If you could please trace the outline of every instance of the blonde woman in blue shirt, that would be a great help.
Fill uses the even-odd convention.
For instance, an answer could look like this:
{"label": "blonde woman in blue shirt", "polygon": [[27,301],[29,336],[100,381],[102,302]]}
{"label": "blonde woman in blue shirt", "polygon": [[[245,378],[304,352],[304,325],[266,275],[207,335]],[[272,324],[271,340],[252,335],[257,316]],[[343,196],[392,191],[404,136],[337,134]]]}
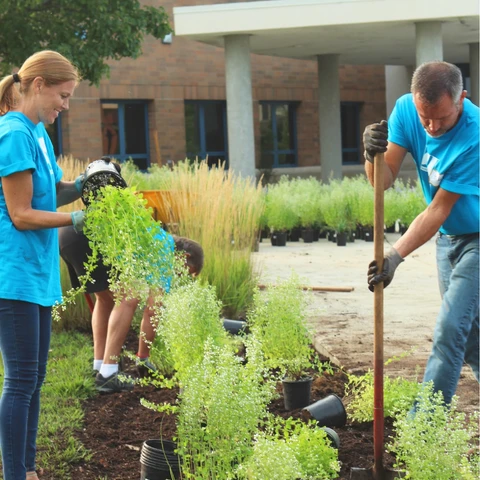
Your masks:
{"label": "blonde woman in blue shirt", "polygon": [[0,83],[0,332],[0,349],[5,370],[3,390],[0,402],[0,441],[4,480],[38,480],[35,470],[36,442],[40,405],[40,390],[45,377],[50,338],[52,304],[61,300],[57,227],[74,224],[81,231],[83,222],[83,212],[63,213],[55,211],[57,207],[79,199],[82,177],[73,182],[61,182],[62,172],[57,165],[51,142],[43,124],[53,124],[62,111],[69,109],[69,102],[79,81],[77,69],[65,57],[54,51],[41,51],[28,58],[17,73],[4,77]]}

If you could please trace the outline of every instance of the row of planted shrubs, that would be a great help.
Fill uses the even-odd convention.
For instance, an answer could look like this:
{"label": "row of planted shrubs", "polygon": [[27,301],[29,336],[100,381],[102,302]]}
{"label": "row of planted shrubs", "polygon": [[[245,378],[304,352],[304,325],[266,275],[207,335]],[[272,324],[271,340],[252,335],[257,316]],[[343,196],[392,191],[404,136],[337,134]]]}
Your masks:
{"label": "row of planted shrubs", "polygon": [[[265,195],[266,207],[261,220],[263,227],[267,227],[273,231],[288,231],[297,227],[306,228],[327,228],[337,232],[354,231],[359,224],[365,227],[373,226],[374,214],[374,194],[373,189],[365,176],[358,176],[341,180],[333,180],[328,183],[323,183],[312,177],[305,179],[298,178],[290,179],[284,175],[278,183],[267,186]],[[397,180],[392,188],[385,191],[384,209],[385,227],[392,227],[397,221],[407,227],[426,207],[420,184],[416,182]]]}

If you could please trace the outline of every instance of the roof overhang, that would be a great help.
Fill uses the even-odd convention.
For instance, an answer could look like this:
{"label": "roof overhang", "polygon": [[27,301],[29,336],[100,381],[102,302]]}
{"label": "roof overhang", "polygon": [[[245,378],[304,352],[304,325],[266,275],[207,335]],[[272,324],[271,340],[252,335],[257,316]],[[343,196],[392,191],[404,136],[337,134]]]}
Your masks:
{"label": "roof overhang", "polygon": [[251,35],[250,43],[251,53],[299,59],[314,59],[317,55],[338,54],[342,64],[415,65],[416,51],[416,41],[415,24],[421,22],[441,22],[444,60],[454,63],[469,63],[469,44],[479,42],[479,4],[478,0],[387,0],[270,0],[174,8],[175,35],[223,48],[225,35]]}

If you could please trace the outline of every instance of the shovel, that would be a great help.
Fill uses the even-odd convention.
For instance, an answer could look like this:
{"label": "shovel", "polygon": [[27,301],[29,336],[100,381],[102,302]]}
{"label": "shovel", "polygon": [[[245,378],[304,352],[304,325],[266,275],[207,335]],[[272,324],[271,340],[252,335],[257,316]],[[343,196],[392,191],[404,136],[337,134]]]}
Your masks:
{"label": "shovel", "polygon": [[[371,469],[359,468],[351,468],[350,480],[391,480],[404,477],[402,472],[385,468],[383,463],[384,441],[384,377],[383,324],[384,319],[383,310],[383,282],[374,287],[374,401],[373,424],[374,456],[374,465]],[[384,229],[384,154],[375,154],[374,165],[374,256],[380,272],[383,267],[384,255],[383,251]]]}

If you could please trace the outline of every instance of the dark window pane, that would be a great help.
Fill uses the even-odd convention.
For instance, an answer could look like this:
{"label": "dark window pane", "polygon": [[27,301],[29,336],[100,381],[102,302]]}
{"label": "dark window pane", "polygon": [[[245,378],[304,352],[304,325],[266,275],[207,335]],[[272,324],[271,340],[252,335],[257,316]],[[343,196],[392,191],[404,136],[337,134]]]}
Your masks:
{"label": "dark window pane", "polygon": [[278,150],[288,150],[293,149],[292,141],[293,137],[291,133],[290,128],[289,105],[276,105],[276,111],[277,133]]}
{"label": "dark window pane", "polygon": [[147,170],[149,166],[147,158],[135,158],[134,157],[133,162],[140,170]]}
{"label": "dark window pane", "polygon": [[341,104],[341,131],[342,145],[343,163],[360,163],[360,142],[359,119],[359,104]]}
{"label": "dark window pane", "polygon": [[359,163],[360,159],[359,158],[359,151],[347,152],[344,151],[342,155],[343,164],[344,163]]}
{"label": "dark window pane", "polygon": [[225,150],[225,145],[223,121],[223,114],[224,110],[223,104],[219,103],[204,103],[204,110],[205,131],[206,141],[206,151],[221,151]]}
{"label": "dark window pane", "polygon": [[199,125],[199,111],[200,109],[198,104],[190,103],[185,103],[185,119],[186,141],[186,149],[188,153],[194,153],[200,151]]}
{"label": "dark window pane", "polygon": [[356,107],[352,106],[347,106],[343,105],[341,108],[341,126],[342,144],[342,148],[358,148],[358,118],[357,111]]}
{"label": "dark window pane", "polygon": [[145,105],[136,103],[128,104],[125,104],[125,146],[126,144],[125,153],[128,154],[133,154],[146,153],[147,148],[146,145]]}
{"label": "dark window pane", "polygon": [[260,119],[261,143],[261,150],[264,151],[273,150],[274,148],[273,136],[271,114],[271,106],[264,104],[259,105]]}
{"label": "dark window pane", "polygon": [[102,131],[103,151],[103,155],[119,154],[119,142],[118,135],[119,131],[118,124],[118,104],[102,104]]}
{"label": "dark window pane", "polygon": [[296,163],[295,156],[294,154],[279,154],[278,157],[278,161],[280,166],[283,165],[291,165]]}
{"label": "dark window pane", "polygon": [[265,169],[273,168],[274,162],[274,155],[272,154],[268,154],[263,152],[261,153],[260,164],[260,168],[267,168]]}

